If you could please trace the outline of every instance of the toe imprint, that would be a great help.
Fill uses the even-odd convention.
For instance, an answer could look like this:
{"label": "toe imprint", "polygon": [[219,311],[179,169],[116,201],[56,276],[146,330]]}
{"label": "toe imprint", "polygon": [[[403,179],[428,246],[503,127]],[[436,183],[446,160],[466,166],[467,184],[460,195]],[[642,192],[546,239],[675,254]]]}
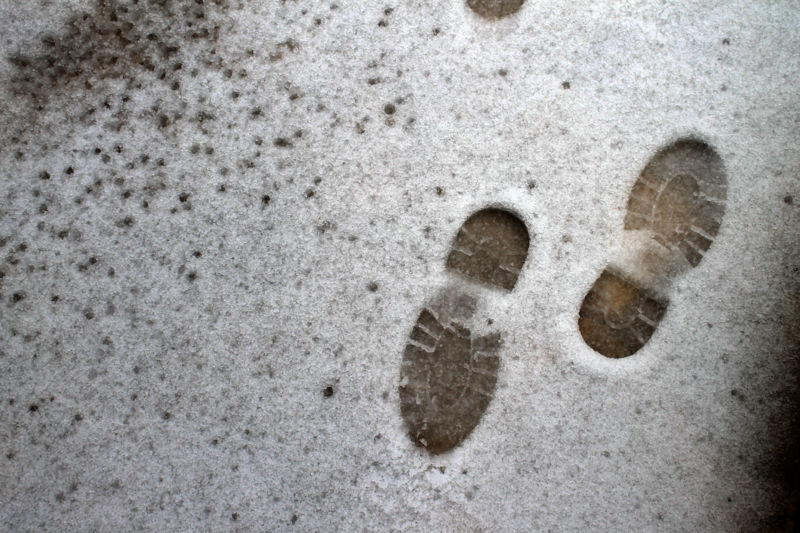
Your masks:
{"label": "toe imprint", "polygon": [[[437,322],[439,334],[429,349],[410,343],[406,346],[401,371],[400,403],[402,416],[410,428],[409,433],[414,442],[434,453],[441,453],[449,450],[461,442],[477,425],[494,393],[499,365],[499,358],[494,354],[500,345],[499,334],[486,337],[474,337],[470,330],[454,322],[444,326]],[[433,314],[429,309],[423,309],[415,329],[424,321],[429,321]]]}
{"label": "toe imprint", "polygon": [[[636,271],[663,272],[662,278],[675,274],[664,265],[675,256],[683,257],[689,265],[696,266],[709,248],[719,229],[725,208],[727,184],[723,163],[717,153],[706,143],[692,139],[682,139],[659,151],[642,170],[630,194],[623,229],[644,231],[666,254],[653,254],[646,250],[641,255],[641,264],[629,266],[631,275],[626,275],[619,268],[607,267],[584,298],[579,317],[579,328],[584,339],[589,346],[607,357],[619,358],[633,354],[648,341],[666,309],[667,299],[656,295],[654,289],[632,280],[639,278]],[[650,279],[651,283],[665,284],[666,279]]]}
{"label": "toe imprint", "polygon": [[724,168],[721,160],[714,150],[703,142],[694,140],[681,140],[658,152],[642,171],[630,194],[624,226],[626,230],[648,230],[659,243],[668,248],[679,251],[691,265],[696,266],[718,232],[724,211],[727,188]]}

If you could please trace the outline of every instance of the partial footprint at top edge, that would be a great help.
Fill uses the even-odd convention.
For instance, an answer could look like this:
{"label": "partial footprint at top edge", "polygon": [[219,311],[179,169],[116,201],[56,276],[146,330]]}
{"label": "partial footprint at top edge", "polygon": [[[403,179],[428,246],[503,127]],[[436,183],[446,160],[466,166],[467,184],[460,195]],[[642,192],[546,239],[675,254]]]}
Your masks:
{"label": "partial footprint at top edge", "polygon": [[525,0],[467,0],[467,5],[478,15],[485,18],[495,19],[505,17],[518,11],[521,7]]}
{"label": "partial footprint at top edge", "polygon": [[[500,363],[497,353],[501,345],[501,336],[497,332],[486,335],[474,335],[468,326],[475,321],[478,301],[474,291],[465,283],[456,282],[436,295],[421,312],[410,334],[403,356],[399,391],[401,412],[412,441],[434,454],[446,452],[460,444],[478,424],[493,397]],[[448,270],[476,283],[511,291],[526,257],[529,242],[527,229],[519,219],[506,211],[490,208],[475,213],[463,224],[452,246],[447,262]]]}
{"label": "partial footprint at top edge", "polygon": [[[650,338],[667,307],[668,300],[655,285],[664,285],[665,279],[655,279],[650,287],[636,271],[637,267],[656,271],[661,265],[655,263],[684,258],[686,266],[697,266],[718,232],[725,209],[727,181],[722,160],[713,148],[700,140],[682,139],[657,152],[641,172],[631,192],[624,222],[624,230],[646,232],[648,239],[643,246],[648,247],[641,256],[648,259],[649,265],[608,265],[584,299],[579,316],[579,328],[586,343],[601,354],[614,358],[626,357],[638,351]],[[662,277],[677,273],[665,268]]]}

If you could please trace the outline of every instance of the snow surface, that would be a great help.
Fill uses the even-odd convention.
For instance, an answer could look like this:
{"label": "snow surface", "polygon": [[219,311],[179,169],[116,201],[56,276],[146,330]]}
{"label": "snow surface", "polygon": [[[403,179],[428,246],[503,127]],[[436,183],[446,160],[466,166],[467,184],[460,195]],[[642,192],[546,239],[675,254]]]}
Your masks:
{"label": "snow surface", "polygon": [[[0,522],[11,531],[783,531],[792,520],[797,433],[800,229],[800,5],[796,2],[611,2],[527,0],[517,14],[495,21],[478,18],[459,0],[389,2],[303,1],[166,2],[167,9],[136,17],[122,31],[180,48],[171,55],[159,47],[152,70],[140,64],[113,35],[69,45],[123,50],[117,63],[105,67],[68,49],[61,61],[79,68],[72,78],[49,81],[47,36],[64,36],[77,12],[108,20],[117,3],[1,0],[0,127],[0,401]],[[496,395],[471,437],[449,454],[433,457],[406,438],[397,393],[402,348],[422,304],[450,281],[443,262],[458,228],[471,212],[494,204],[519,213],[532,235],[528,259],[514,291],[488,301],[504,340]],[[606,359],[585,345],[576,326],[581,301],[620,243],[626,200],[640,170],[658,149],[689,134],[715,147],[729,173],[727,208],[719,234],[700,265],[671,284],[667,314],[646,346],[627,360]],[[188,27],[185,9],[206,11]]]}

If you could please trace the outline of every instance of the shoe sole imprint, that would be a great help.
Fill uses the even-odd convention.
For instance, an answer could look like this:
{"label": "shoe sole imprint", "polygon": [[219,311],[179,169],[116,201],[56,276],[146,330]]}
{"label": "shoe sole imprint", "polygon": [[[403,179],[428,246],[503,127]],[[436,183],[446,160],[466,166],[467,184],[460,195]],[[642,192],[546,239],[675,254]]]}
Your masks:
{"label": "shoe sole imprint", "polygon": [[624,224],[625,233],[633,244],[633,260],[608,265],[584,298],[579,315],[579,329],[587,345],[607,357],[618,358],[630,356],[647,343],[666,310],[668,301],[664,293],[670,281],[679,273],[697,265],[717,235],[725,209],[727,181],[723,163],[716,151],[704,142],[694,139],[681,139],[657,152],[641,172],[630,194]]}
{"label": "shoe sole imprint", "polygon": [[469,7],[478,15],[484,18],[493,19],[503,18],[516,12],[520,9],[525,0],[466,0]]}
{"label": "shoe sole imprint", "polygon": [[467,326],[475,319],[477,299],[469,288],[471,283],[509,292],[513,290],[527,255],[529,236],[524,223],[514,215],[501,209],[488,208],[476,212],[465,221],[452,244],[446,263],[446,269],[460,277],[458,281],[437,295],[421,312],[411,332],[403,354],[399,390],[401,413],[412,441],[434,454],[444,453],[459,445],[476,427],[494,395],[500,361],[497,354],[501,344],[501,334],[496,332],[486,335],[474,335]]}

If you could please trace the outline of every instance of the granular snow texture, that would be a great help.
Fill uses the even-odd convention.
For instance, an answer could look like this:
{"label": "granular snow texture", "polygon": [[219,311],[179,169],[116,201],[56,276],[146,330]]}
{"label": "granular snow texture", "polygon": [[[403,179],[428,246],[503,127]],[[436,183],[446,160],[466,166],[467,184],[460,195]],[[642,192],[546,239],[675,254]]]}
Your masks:
{"label": "granular snow texture", "polygon": [[[4,531],[725,531],[787,531],[792,527],[797,473],[800,292],[800,13],[797,2],[643,2],[444,0],[396,2],[200,0],[0,0],[0,523]],[[643,169],[660,150],[683,138],[706,143],[722,161],[727,187],[724,216],[700,263],[672,278],[660,297],[669,302],[649,338],[630,357],[608,358],[587,345],[578,326],[582,302],[605,268],[626,257],[628,200]],[[475,411],[447,450],[429,450],[412,438],[401,410],[405,349],[415,334],[451,342],[439,351],[451,365],[470,364],[467,384],[479,381],[480,338],[491,338],[499,362]],[[524,261],[487,255],[462,271],[514,290],[478,286],[447,265],[453,246],[476,254],[481,246],[455,242],[464,220],[484,207],[514,214],[531,239]],[[483,321],[465,334],[462,324],[421,322],[423,308],[454,287],[473,292]],[[450,391],[451,372],[433,361],[424,395]]]}

